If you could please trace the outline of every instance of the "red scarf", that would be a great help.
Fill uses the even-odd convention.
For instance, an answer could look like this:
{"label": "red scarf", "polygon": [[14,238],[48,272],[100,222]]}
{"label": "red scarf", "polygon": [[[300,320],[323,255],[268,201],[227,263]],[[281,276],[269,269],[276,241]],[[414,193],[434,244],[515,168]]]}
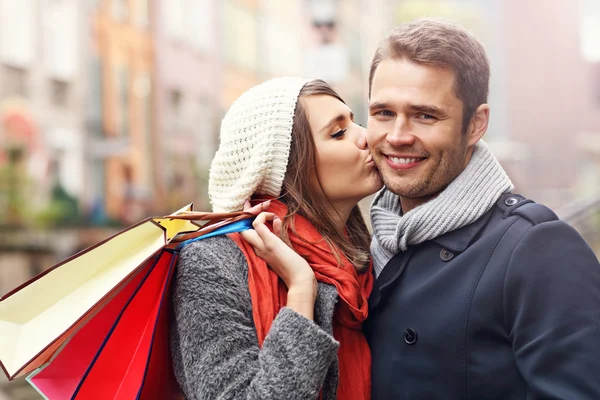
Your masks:
{"label": "red scarf", "polygon": [[[365,338],[361,330],[362,324],[368,313],[368,298],[373,285],[372,265],[369,265],[369,270],[358,274],[352,264],[340,253],[342,260],[341,265],[319,232],[303,217],[296,215],[294,220],[297,236],[290,231],[290,240],[295,250],[306,258],[313,270],[317,280],[335,286],[339,295],[339,299],[334,312],[333,329],[334,338],[341,343],[338,351],[339,371],[339,379],[337,398],[347,400],[359,400],[370,399],[371,381],[371,354]],[[252,247],[237,233],[229,235],[236,243],[245,255],[249,265],[248,283],[252,300],[253,316],[259,342],[261,347],[275,317],[281,308],[286,305],[287,289],[284,284],[265,262],[256,255]],[[283,219],[288,208],[278,200],[271,200],[271,205],[268,211],[274,213]]]}

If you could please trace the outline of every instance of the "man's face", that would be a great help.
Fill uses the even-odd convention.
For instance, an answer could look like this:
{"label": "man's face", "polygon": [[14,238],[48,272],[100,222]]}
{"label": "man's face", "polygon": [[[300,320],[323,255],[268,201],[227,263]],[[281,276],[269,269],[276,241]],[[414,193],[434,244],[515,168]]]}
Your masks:
{"label": "man's face", "polygon": [[462,133],[463,104],[453,92],[454,74],[449,70],[437,66],[421,65],[405,60],[383,60],[377,68],[372,83],[367,134],[367,140],[377,166],[387,188],[404,199],[410,199],[416,205],[424,203],[434,197],[459,175],[468,163],[472,152],[471,147],[478,140]]}

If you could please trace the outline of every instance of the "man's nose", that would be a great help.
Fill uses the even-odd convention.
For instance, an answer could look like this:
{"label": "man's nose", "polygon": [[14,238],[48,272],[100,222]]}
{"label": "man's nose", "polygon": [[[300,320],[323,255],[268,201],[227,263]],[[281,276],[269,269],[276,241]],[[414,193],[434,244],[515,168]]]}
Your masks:
{"label": "man's nose", "polygon": [[407,118],[398,118],[390,131],[386,134],[386,139],[389,144],[394,147],[409,146],[415,143],[415,137],[411,130]]}

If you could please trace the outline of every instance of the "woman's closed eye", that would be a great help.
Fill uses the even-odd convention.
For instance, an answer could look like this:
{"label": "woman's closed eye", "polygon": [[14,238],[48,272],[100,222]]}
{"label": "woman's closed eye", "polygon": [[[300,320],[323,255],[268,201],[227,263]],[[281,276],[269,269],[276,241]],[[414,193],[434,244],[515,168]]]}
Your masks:
{"label": "woman's closed eye", "polygon": [[342,129],[330,135],[331,138],[337,139],[342,138],[345,133],[348,130],[346,129]]}

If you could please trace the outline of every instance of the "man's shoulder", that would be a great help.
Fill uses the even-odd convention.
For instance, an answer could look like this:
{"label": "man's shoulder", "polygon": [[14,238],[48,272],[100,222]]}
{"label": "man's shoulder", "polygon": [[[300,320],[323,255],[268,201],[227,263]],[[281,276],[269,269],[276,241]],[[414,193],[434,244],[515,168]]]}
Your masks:
{"label": "man's shoulder", "polygon": [[473,234],[472,241],[483,239],[503,248],[505,252],[510,248],[515,248],[526,235],[533,229],[540,226],[544,226],[556,224],[565,225],[551,209],[544,205],[537,203],[530,199],[522,195],[514,193],[505,193],[499,197],[495,203],[486,214],[481,217],[471,225],[464,228],[465,234]]}
{"label": "man's shoulder", "polygon": [[562,249],[573,244],[588,246],[583,238],[568,222],[561,220],[553,210],[522,195],[507,192],[500,197],[493,208],[492,216],[488,222],[488,226],[505,227],[500,229],[502,237],[512,243],[512,247],[528,248],[534,251],[540,246],[546,249],[550,243],[557,241],[563,244]]}
{"label": "man's shoulder", "polygon": [[513,193],[505,193],[496,201],[495,208],[500,211],[496,213],[499,218],[505,219],[511,216],[516,216],[525,219],[533,225],[537,225],[546,222],[555,221],[559,219],[555,212],[546,206],[536,202],[522,195]]}

